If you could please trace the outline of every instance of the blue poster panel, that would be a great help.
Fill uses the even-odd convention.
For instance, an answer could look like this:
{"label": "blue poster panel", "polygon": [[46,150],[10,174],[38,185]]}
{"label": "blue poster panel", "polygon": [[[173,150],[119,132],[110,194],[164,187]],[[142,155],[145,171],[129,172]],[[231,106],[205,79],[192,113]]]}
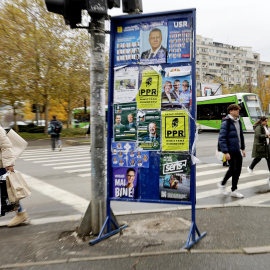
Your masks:
{"label": "blue poster panel", "polygon": [[108,184],[109,198],[115,200],[142,201],[146,202],[190,204],[192,197],[191,174],[193,178],[191,151],[194,135],[195,104],[196,92],[194,48],[195,45],[191,38],[195,35],[195,10],[147,15],[122,16],[112,18],[111,31],[109,96],[108,106],[109,112],[108,141],[110,145],[108,152]]}
{"label": "blue poster panel", "polygon": [[188,60],[189,61],[191,57],[191,29],[192,25],[191,22],[191,18],[184,18],[186,19],[182,19],[170,20],[168,23],[168,45],[167,43],[168,51],[168,58],[167,62],[170,63],[174,63],[183,62]]}
{"label": "blue poster panel", "polygon": [[140,25],[138,24],[133,24],[135,25],[119,26],[117,27],[116,34],[116,40],[114,53],[115,61],[115,65],[124,65],[135,64],[139,62],[139,51],[140,45],[139,47],[140,33]]}
{"label": "blue poster panel", "polygon": [[112,159],[111,157],[112,163],[112,167],[134,167],[149,168],[149,151],[144,151],[138,150],[135,143],[131,142],[112,142]]}

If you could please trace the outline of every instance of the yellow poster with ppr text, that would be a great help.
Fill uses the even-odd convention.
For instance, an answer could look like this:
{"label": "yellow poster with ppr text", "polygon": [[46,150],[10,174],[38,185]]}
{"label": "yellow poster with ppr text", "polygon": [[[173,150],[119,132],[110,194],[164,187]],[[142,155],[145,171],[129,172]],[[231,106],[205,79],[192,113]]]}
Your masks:
{"label": "yellow poster with ppr text", "polygon": [[162,82],[161,77],[159,73],[153,70],[144,70],[142,74],[142,83],[136,98],[137,104],[137,108],[140,109],[160,109],[161,107],[161,88]]}
{"label": "yellow poster with ppr text", "polygon": [[162,151],[189,151],[189,123],[188,119],[189,119],[187,112],[183,110],[178,110],[180,111],[162,111]]}

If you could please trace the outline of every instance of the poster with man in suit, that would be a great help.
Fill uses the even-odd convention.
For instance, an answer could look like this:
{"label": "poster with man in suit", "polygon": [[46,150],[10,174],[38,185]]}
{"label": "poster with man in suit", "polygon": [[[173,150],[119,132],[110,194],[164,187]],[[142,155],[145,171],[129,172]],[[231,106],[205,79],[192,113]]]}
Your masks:
{"label": "poster with man in suit", "polygon": [[155,22],[147,22],[141,23],[141,31],[140,35],[141,39],[141,45],[140,47],[141,57],[140,64],[153,64],[166,63],[167,55],[167,21],[157,21]]}

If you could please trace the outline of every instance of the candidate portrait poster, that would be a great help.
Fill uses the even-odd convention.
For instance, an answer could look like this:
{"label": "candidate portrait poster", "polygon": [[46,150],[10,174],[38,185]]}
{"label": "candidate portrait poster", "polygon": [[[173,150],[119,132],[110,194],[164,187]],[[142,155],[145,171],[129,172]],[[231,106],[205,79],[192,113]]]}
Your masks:
{"label": "candidate portrait poster", "polygon": [[167,55],[167,34],[168,30],[167,25],[167,21],[163,20],[162,21],[146,22],[141,22],[140,27],[141,25],[140,38],[140,64],[155,64],[166,63]]}
{"label": "candidate portrait poster", "polygon": [[161,138],[161,116],[160,111],[154,110],[140,110],[137,115],[138,127],[138,147],[142,148],[144,150],[160,150]]}
{"label": "candidate portrait poster", "polygon": [[140,109],[160,109],[161,107],[161,90],[162,82],[161,75],[157,72],[154,70],[145,70],[142,72],[141,81],[141,85],[138,93],[136,98],[137,102],[137,108]]}
{"label": "candidate portrait poster", "polygon": [[135,102],[136,100],[136,96],[138,92],[138,82],[139,70],[138,66],[134,66],[130,67],[126,67],[119,69],[115,69],[114,84],[114,104],[122,103]]}
{"label": "candidate portrait poster", "polygon": [[126,103],[122,104],[114,104],[114,140],[117,141],[136,141],[137,139],[137,125],[136,121],[137,109],[136,103]]}
{"label": "candidate portrait poster", "polygon": [[160,172],[159,183],[160,199],[165,200],[169,200],[190,201],[190,182],[191,160],[190,155],[179,154],[171,153],[162,153],[160,160]]}
{"label": "candidate portrait poster", "polygon": [[161,112],[162,118],[162,150],[165,151],[189,151],[189,126],[188,115],[186,111],[184,110],[180,110],[178,111],[163,111]]}
{"label": "candidate portrait poster", "polygon": [[163,79],[161,101],[161,106],[162,110],[172,110],[185,108],[191,110],[192,99],[191,88],[192,87],[191,82],[191,66],[177,66],[173,67],[165,68],[165,76]]}
{"label": "candidate portrait poster", "polygon": [[138,169],[136,168],[130,168],[124,167],[126,168],[113,168],[113,175],[112,182],[113,180],[112,187],[112,197],[117,198],[125,198],[132,199],[136,198],[137,193]]}
{"label": "candidate portrait poster", "polygon": [[168,39],[167,48],[168,52],[167,57],[167,63],[187,62],[190,61],[191,57],[192,31],[192,23],[191,18],[184,18],[186,19],[169,20],[168,23]]}
{"label": "candidate portrait poster", "polygon": [[140,45],[140,24],[134,24],[132,25],[123,25],[125,26],[120,25],[116,27],[115,51],[114,54],[114,62],[116,66],[124,65],[137,64],[139,63],[140,55],[140,49],[139,51]]}

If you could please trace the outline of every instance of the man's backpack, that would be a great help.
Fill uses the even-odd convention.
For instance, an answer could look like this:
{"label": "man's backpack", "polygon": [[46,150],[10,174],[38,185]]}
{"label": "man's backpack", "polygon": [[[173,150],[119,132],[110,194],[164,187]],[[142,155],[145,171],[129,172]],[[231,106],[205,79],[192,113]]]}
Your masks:
{"label": "man's backpack", "polygon": [[53,121],[55,122],[51,122],[51,132],[53,133],[60,134],[62,129],[62,124],[58,121]]}

